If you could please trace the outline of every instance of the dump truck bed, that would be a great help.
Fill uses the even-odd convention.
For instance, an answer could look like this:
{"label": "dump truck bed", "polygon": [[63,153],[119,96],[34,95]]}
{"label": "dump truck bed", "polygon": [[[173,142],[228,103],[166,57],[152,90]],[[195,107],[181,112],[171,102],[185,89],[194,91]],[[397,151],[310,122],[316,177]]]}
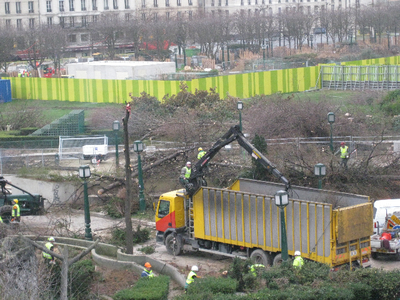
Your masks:
{"label": "dump truck bed", "polygon": [[[229,189],[222,189],[207,187],[203,187],[193,196],[194,214],[194,234],[196,238],[251,248],[259,248],[266,251],[281,252],[280,221],[279,208],[275,205],[274,196],[267,195]],[[372,229],[372,203],[366,203],[335,210],[332,203],[327,203],[289,198],[289,204],[285,209],[288,249],[289,255],[293,255],[294,251],[299,250],[304,258],[308,258],[323,263],[333,265],[343,257],[336,254],[336,244],[339,239],[341,243],[349,242],[354,239],[368,238]],[[354,229],[348,215],[352,213],[359,217],[352,222],[358,225]],[[254,181],[256,191],[262,191],[260,182]],[[250,190],[250,181],[245,180],[246,190]],[[361,255],[362,250],[358,247],[358,251],[352,254]],[[365,218],[361,217],[364,213],[368,214]],[[354,203],[363,202],[358,199]],[[339,220],[346,225],[341,226]],[[236,182],[238,187],[241,182]],[[367,196],[364,200],[369,200]]]}

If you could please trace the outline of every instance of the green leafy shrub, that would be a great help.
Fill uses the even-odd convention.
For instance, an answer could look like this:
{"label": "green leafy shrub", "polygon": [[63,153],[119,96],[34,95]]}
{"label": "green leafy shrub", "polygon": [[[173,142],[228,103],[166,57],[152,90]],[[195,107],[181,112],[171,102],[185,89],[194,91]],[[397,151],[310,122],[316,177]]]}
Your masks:
{"label": "green leafy shrub", "polygon": [[125,230],[117,227],[115,227],[111,232],[111,238],[110,243],[114,245],[120,246],[124,246],[125,244],[126,238],[126,234]]}
{"label": "green leafy shrub", "polygon": [[[119,246],[124,246],[126,242],[126,231],[123,229],[116,227],[112,230],[111,234],[111,238],[110,243]],[[137,227],[137,229],[133,231],[133,242],[134,244],[143,243],[149,240],[150,234],[150,229],[146,228],[142,229],[140,223]]]}
{"label": "green leafy shrub", "polygon": [[327,284],[319,288],[308,286],[291,285],[284,288],[280,290],[275,290],[265,289],[253,294],[249,295],[244,298],[246,300],[300,300],[356,300],[351,290],[336,286],[332,286]]}
{"label": "green leafy shrub", "polygon": [[150,229],[146,228],[141,229],[141,225],[140,224],[136,227],[138,228],[134,231],[133,232],[133,243],[143,243],[149,240],[150,234]]}
{"label": "green leafy shrub", "polygon": [[113,197],[106,203],[105,208],[105,210],[108,216],[109,216],[113,218],[122,218],[123,216],[123,210],[124,203],[123,199],[117,197]]}
{"label": "green leafy shrub", "polygon": [[387,114],[392,116],[395,115],[399,115],[400,113],[400,90],[395,90],[387,93],[387,95],[383,98],[381,103],[380,104],[381,109],[387,113]]}
{"label": "green leafy shrub", "polygon": [[235,292],[237,287],[237,281],[232,278],[223,278],[208,277],[204,278],[200,278],[196,279],[193,283],[189,285],[187,292],[188,295],[194,295],[203,293],[204,291],[208,291],[214,294],[220,293],[225,294],[231,294]]}
{"label": "green leafy shrub", "polygon": [[348,290],[349,289],[353,292],[355,300],[358,299],[368,300],[371,299],[372,287],[366,284],[362,283],[349,283],[347,286]]}
{"label": "green leafy shrub", "polygon": [[[85,259],[77,262],[69,267],[68,278],[68,299],[79,300],[85,300],[89,298],[90,291],[90,287],[94,280],[95,274],[95,267],[91,259]],[[54,295],[55,299],[59,299],[60,295],[61,279],[61,265],[57,264],[51,267],[49,271],[51,274],[50,293]]]}
{"label": "green leafy shrub", "polygon": [[144,247],[143,247],[139,249],[138,250],[146,254],[151,254],[155,252],[155,250],[153,246],[146,246]]}
{"label": "green leafy shrub", "polygon": [[39,128],[36,127],[29,127],[25,128],[21,128],[20,131],[20,135],[24,135],[22,136],[28,135],[34,132]]}
{"label": "green leafy shrub", "polygon": [[131,288],[123,290],[118,291],[113,297],[114,300],[163,300],[168,298],[170,277],[166,276],[158,276],[152,278],[144,277],[139,279],[137,283]]}
{"label": "green leafy shrub", "polygon": [[90,292],[90,287],[94,279],[95,271],[95,267],[92,260],[88,259],[84,259],[86,260],[81,260],[70,266],[69,271],[69,290],[70,292],[69,299],[83,300],[87,299]]}
{"label": "green leafy shrub", "polygon": [[400,289],[400,270],[386,271],[379,269],[372,268],[370,269],[363,269],[357,270],[351,274],[352,278],[351,282],[359,282],[368,286],[371,287],[371,299],[390,300],[398,298],[398,293]]}
{"label": "green leafy shrub", "polygon": [[249,266],[252,265],[252,261],[250,259],[244,260],[238,257],[235,257],[231,266],[228,273],[230,277],[236,280],[237,282],[237,291],[241,291],[245,290],[246,285],[244,280],[244,276],[249,273]]}

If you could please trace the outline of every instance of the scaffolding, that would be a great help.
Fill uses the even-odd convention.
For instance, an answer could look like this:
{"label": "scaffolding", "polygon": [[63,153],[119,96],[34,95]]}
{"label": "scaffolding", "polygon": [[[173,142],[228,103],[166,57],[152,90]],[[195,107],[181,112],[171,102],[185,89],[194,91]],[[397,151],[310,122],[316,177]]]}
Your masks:
{"label": "scaffolding", "polygon": [[325,88],[339,90],[369,90],[373,89],[390,90],[400,89],[400,78],[399,74],[400,70],[398,65],[380,65],[358,66],[339,66],[335,65],[333,66],[321,66],[321,72],[319,77],[321,80],[321,88]]}

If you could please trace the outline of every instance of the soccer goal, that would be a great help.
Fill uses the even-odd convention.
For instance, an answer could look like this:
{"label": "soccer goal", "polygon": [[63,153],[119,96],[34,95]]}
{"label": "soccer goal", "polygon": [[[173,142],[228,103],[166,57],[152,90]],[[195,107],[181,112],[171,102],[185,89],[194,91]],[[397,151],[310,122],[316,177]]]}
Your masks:
{"label": "soccer goal", "polygon": [[[104,136],[73,136],[75,137],[67,136],[59,136],[59,160],[66,159],[80,159],[84,158],[84,152],[83,154],[84,149],[89,149],[87,148],[93,149],[91,155],[95,156],[97,149],[101,149],[102,152],[107,151],[108,145],[108,138],[105,134]],[[92,147],[86,147],[88,146],[94,146]]]}

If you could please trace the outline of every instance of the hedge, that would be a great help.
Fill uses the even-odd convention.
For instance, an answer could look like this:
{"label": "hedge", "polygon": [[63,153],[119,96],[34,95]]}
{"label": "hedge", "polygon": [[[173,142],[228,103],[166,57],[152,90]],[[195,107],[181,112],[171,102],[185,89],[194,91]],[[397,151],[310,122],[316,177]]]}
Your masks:
{"label": "hedge", "polygon": [[136,284],[131,288],[123,290],[118,291],[113,297],[114,300],[164,300],[168,299],[169,287],[170,278],[167,276],[161,276],[163,275],[150,278],[146,277],[140,278]]}

